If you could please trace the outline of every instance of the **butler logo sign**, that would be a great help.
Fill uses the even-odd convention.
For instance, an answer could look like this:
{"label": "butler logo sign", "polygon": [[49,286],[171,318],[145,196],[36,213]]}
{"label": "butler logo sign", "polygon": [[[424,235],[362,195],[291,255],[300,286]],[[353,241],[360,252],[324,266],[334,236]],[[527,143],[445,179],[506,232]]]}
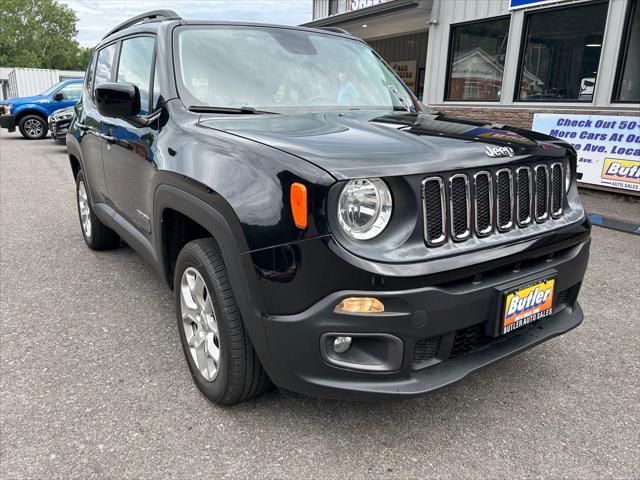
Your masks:
{"label": "butler logo sign", "polygon": [[576,150],[578,157],[578,172],[583,175],[579,182],[616,188],[622,190],[640,192],[640,117],[623,116],[546,114],[535,114],[532,129],[564,140],[572,144]]}
{"label": "butler logo sign", "polygon": [[602,171],[601,178],[606,180],[621,181],[626,181],[634,183],[640,183],[640,161],[626,160],[620,160],[612,158],[606,158]]}

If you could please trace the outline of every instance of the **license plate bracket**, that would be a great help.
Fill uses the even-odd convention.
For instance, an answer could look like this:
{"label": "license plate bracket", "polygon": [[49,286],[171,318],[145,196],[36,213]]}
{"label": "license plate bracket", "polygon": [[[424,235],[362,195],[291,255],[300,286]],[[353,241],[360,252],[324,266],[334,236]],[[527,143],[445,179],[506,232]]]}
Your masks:
{"label": "license plate bracket", "polygon": [[495,337],[501,336],[552,315],[557,292],[557,273],[554,269],[535,276],[518,280],[501,286],[497,288],[498,292],[496,304],[496,313],[494,322],[489,322],[487,333]]}

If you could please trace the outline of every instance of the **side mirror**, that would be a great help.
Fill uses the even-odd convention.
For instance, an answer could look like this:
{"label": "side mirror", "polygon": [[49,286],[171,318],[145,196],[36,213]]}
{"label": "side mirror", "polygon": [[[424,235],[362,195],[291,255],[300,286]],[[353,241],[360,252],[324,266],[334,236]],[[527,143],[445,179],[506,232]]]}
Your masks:
{"label": "side mirror", "polygon": [[107,117],[114,117],[128,120],[139,115],[141,106],[139,89],[135,85],[127,83],[105,83],[95,87],[95,100],[97,108],[100,114]]}
{"label": "side mirror", "polygon": [[64,100],[64,96],[60,91],[53,96],[53,100],[58,101],[62,101]]}

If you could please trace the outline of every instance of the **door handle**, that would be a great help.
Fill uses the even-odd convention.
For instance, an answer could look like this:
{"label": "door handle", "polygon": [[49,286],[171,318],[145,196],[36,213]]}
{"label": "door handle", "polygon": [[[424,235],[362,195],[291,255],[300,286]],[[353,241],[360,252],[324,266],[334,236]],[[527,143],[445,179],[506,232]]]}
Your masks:
{"label": "door handle", "polygon": [[110,135],[102,134],[103,133],[98,133],[97,136],[102,139],[106,141],[108,143],[115,143],[117,142],[117,138]]}

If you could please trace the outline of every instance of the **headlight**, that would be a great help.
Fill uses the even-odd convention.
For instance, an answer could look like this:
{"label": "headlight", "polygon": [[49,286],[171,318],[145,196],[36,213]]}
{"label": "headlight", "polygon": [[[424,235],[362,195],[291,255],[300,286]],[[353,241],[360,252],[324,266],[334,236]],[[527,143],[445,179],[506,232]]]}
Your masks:
{"label": "headlight", "polygon": [[5,115],[9,115],[11,112],[11,106],[9,105],[3,105],[3,112]]}
{"label": "headlight", "polygon": [[565,167],[565,192],[568,192],[571,185],[572,177],[571,165],[568,161]]}
{"label": "headlight", "polygon": [[341,192],[338,204],[338,219],[340,225],[347,235],[358,240],[367,240],[375,237],[381,233],[387,225],[390,219],[393,207],[391,193],[385,182],[378,178],[352,180],[347,183]]}

